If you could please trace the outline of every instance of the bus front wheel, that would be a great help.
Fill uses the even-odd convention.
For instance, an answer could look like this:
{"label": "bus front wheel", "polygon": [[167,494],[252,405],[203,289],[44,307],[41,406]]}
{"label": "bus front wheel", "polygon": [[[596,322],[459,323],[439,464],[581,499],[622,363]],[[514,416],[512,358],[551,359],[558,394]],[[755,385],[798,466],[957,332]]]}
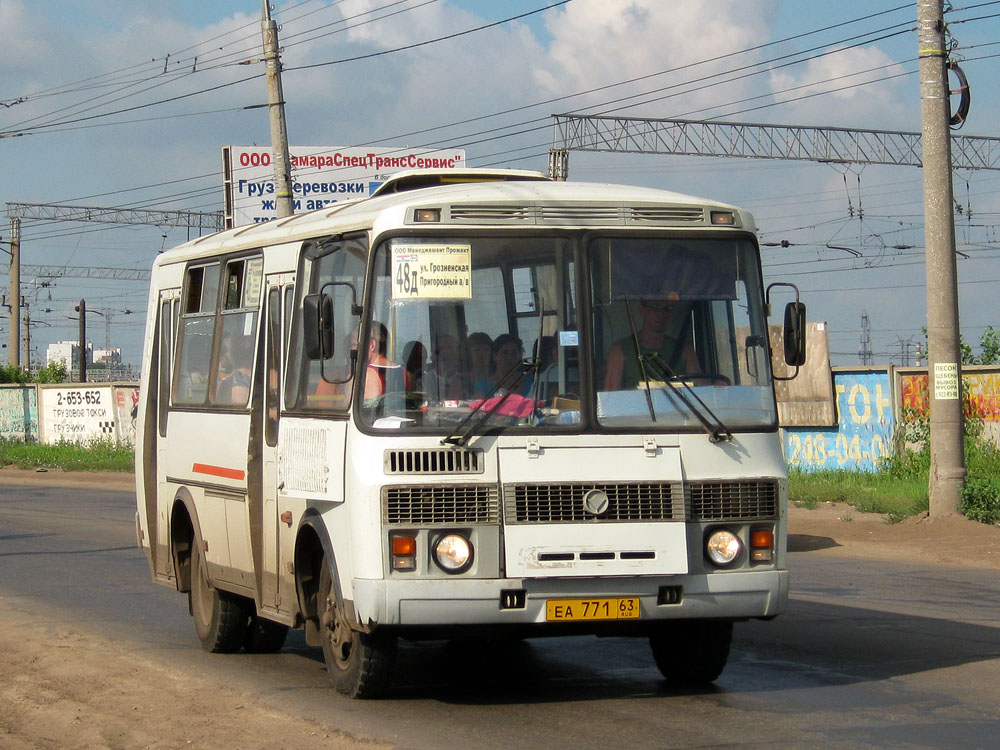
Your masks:
{"label": "bus front wheel", "polygon": [[691,686],[707,686],[718,678],[725,667],[729,654],[732,632],[732,622],[707,620],[684,620],[664,623],[650,635],[650,644],[655,662],[661,673],[670,683]]}
{"label": "bus front wheel", "polygon": [[196,632],[203,648],[211,653],[236,653],[243,645],[250,614],[246,601],[240,597],[217,589],[210,581],[202,545],[196,539],[192,556],[191,587],[189,594],[190,609],[194,620]]}
{"label": "bus front wheel", "polygon": [[329,566],[324,564],[320,575],[318,607],[319,626],[325,662],[332,682],[337,691],[354,698],[374,698],[385,692],[389,686],[396,653],[396,636],[383,633],[363,633],[351,628],[337,602]]}

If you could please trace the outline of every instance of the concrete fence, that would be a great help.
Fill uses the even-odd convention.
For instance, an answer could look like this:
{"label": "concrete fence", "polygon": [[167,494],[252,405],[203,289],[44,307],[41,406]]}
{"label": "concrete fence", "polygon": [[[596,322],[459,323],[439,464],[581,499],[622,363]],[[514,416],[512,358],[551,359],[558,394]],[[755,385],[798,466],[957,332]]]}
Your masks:
{"label": "concrete fence", "polygon": [[138,383],[87,383],[79,384],[0,385],[0,438],[37,441],[45,443],[72,442],[89,442],[95,439],[104,439],[134,445],[136,410],[138,399]]}
{"label": "concrete fence", "polygon": [[[805,470],[836,469],[874,470],[881,459],[893,452],[897,425],[908,420],[925,419],[929,416],[928,377],[926,368],[867,367],[863,368],[831,368],[832,396],[835,420],[828,420],[829,410],[816,408],[811,420],[809,413],[796,414],[795,424],[789,424],[790,419],[783,419],[782,432],[787,465]],[[966,418],[982,421],[984,437],[1000,445],[1000,365],[962,366],[962,393]]]}

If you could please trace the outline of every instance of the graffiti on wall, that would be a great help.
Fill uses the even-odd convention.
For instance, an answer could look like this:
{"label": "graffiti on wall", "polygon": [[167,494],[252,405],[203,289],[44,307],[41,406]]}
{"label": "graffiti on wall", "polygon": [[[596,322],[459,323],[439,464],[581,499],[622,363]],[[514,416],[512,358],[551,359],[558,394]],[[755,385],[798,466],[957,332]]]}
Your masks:
{"label": "graffiti on wall", "polygon": [[138,407],[139,393],[138,387],[124,386],[114,386],[116,420],[118,429],[118,440],[135,445],[137,411]]}
{"label": "graffiti on wall", "polygon": [[837,429],[798,427],[784,429],[784,443],[785,457],[789,466],[805,470],[838,469],[870,471],[876,469],[879,462],[892,451],[894,422],[890,384],[887,372],[836,372],[833,377],[838,419]]}
{"label": "graffiti on wall", "polygon": [[38,432],[38,420],[37,397],[34,387],[11,386],[0,388],[0,438],[6,439],[25,440],[37,438]]}
{"label": "graffiti on wall", "polygon": [[[966,418],[976,418],[989,422],[1000,422],[1000,372],[983,372],[962,372],[963,396],[963,408]],[[909,411],[920,416],[928,416],[929,410],[928,377],[927,373],[900,373],[900,396],[903,413]]]}

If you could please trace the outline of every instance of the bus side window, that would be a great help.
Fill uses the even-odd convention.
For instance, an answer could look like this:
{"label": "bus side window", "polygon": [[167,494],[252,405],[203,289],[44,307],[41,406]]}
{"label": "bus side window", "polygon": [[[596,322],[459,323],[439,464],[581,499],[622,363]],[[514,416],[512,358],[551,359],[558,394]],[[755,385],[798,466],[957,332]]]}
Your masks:
{"label": "bus side window", "polygon": [[[363,291],[367,249],[367,237],[359,236],[346,239],[318,239],[303,244],[302,273],[298,276],[295,315],[289,338],[285,374],[285,407],[291,409],[344,411],[349,407],[351,391],[354,387],[352,366],[355,361],[350,354],[359,321],[353,305],[360,304]],[[304,296],[319,293],[327,294],[332,302],[334,327],[334,354],[325,360],[310,360],[306,355],[303,338],[302,306]]]}
{"label": "bus side window", "polygon": [[222,301],[220,346],[212,399],[213,403],[225,406],[247,406],[253,372],[256,335],[257,309],[260,303],[263,261],[260,256],[233,259],[226,262]]}
{"label": "bus side window", "polygon": [[173,398],[174,404],[199,405],[204,403],[208,389],[208,376],[211,364],[215,332],[216,310],[220,269],[218,262],[188,269],[185,281],[183,312],[181,317],[179,332],[180,343],[178,351]]}

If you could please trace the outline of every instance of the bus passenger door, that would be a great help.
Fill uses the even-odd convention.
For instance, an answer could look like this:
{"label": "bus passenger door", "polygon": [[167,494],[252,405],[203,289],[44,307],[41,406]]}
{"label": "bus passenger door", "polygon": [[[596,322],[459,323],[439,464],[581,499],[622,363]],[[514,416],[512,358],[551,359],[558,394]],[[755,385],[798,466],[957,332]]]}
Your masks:
{"label": "bus passenger door", "polygon": [[277,476],[281,382],[285,335],[288,324],[283,299],[291,297],[291,275],[269,275],[266,280],[266,291],[264,315],[265,328],[264,337],[263,386],[260,390],[263,400],[262,482],[263,509],[261,605],[268,610],[288,610],[290,602],[281,602],[278,578],[282,575],[278,538],[280,531],[289,528],[282,517]]}
{"label": "bus passenger door", "polygon": [[167,482],[168,424],[174,351],[180,296],[180,288],[161,290],[159,300],[157,358],[157,374],[148,376],[157,378],[156,388],[150,390],[156,394],[155,413],[155,429],[146,430],[154,438],[155,446],[145,445],[143,454],[155,456],[154,467],[147,466],[144,481],[146,492],[146,506],[155,575],[166,578],[172,576],[172,561],[170,553],[168,514],[173,492]]}

